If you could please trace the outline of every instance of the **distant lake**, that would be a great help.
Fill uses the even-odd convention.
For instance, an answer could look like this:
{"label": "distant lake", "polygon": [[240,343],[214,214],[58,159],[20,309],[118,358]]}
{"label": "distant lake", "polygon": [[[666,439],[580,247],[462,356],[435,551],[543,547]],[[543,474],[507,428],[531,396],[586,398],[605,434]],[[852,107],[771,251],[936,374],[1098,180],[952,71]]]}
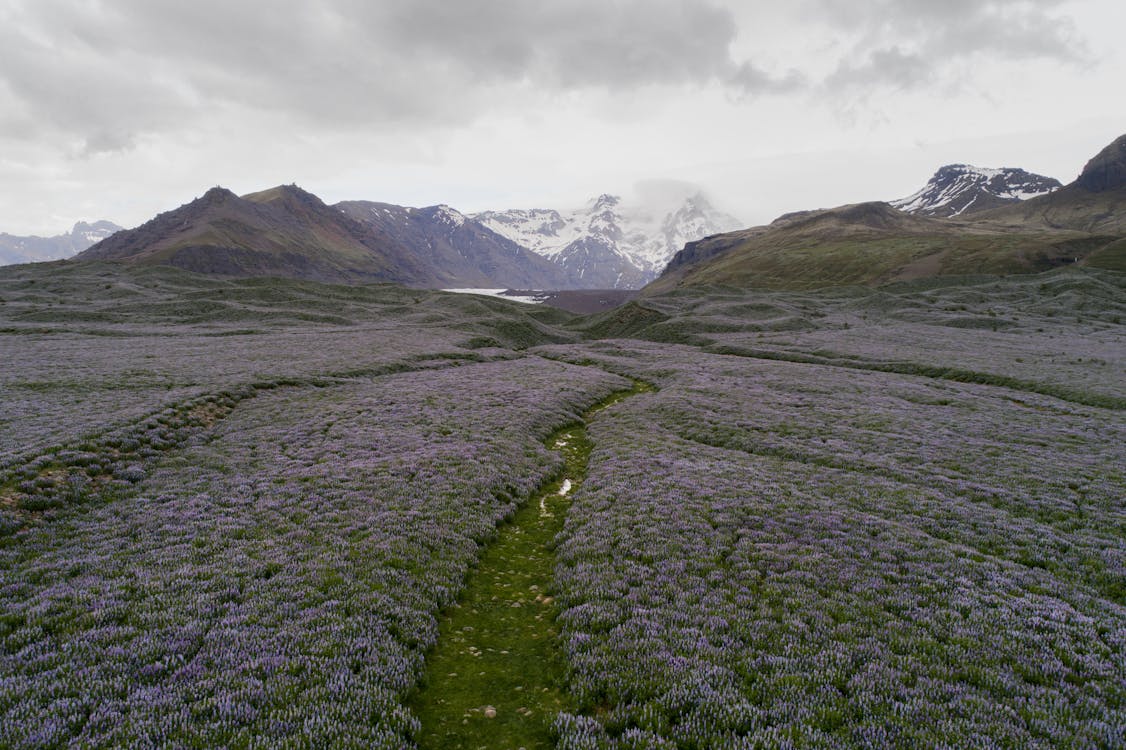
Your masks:
{"label": "distant lake", "polygon": [[474,294],[497,297],[509,300],[533,304],[542,304],[552,293],[544,292],[537,290],[528,290],[516,291],[508,289],[462,288],[449,288],[441,291],[465,294]]}

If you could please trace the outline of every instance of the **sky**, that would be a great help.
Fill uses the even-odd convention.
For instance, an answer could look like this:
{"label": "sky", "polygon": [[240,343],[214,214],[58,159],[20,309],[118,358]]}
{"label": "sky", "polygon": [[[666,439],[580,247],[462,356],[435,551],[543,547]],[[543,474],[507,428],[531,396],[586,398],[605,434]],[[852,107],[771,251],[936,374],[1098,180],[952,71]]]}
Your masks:
{"label": "sky", "polygon": [[945,163],[1020,167],[1070,182],[1088,159],[1126,130],[1126,53],[1121,42],[1126,6],[1121,0],[741,0],[268,0],[0,0],[0,233],[51,235],[67,230],[77,220],[107,219],[132,227],[221,185],[241,194],[293,182],[331,202],[354,199],[420,206],[445,203],[464,211],[534,207],[571,208],[603,192],[634,196],[698,189],[747,225],[766,223],[784,212],[908,196]]}

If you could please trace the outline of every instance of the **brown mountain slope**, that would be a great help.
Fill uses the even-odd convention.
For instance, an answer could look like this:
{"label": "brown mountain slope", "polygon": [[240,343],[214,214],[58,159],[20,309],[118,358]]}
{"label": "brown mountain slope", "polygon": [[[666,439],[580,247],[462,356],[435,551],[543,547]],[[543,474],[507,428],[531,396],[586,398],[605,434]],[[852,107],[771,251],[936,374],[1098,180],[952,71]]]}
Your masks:
{"label": "brown mountain slope", "polygon": [[163,213],[136,229],[120,232],[75,257],[79,260],[121,260],[126,262],[170,265],[197,272],[229,276],[279,276],[327,281],[390,281],[421,286],[432,280],[424,265],[416,261],[404,249],[295,186],[283,186],[240,198],[224,188],[212,188],[202,197],[175,210]]}

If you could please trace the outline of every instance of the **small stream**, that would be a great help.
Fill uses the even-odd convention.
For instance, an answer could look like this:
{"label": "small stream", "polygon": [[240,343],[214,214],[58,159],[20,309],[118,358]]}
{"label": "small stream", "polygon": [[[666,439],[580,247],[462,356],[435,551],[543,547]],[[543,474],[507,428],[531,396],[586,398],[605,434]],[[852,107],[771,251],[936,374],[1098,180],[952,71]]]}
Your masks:
{"label": "small stream", "polygon": [[559,646],[552,589],[555,559],[550,544],[563,527],[572,494],[582,485],[592,445],[586,435],[585,422],[600,410],[651,387],[639,382],[631,389],[617,392],[587,411],[582,422],[558,430],[544,443],[551,449],[561,452],[566,462],[562,476],[546,484],[518,509],[510,521],[500,526],[496,540],[482,553],[476,569],[471,573],[458,604],[448,610],[439,626],[438,643],[427,657],[427,673],[422,686],[408,704],[421,722],[422,730],[416,738],[420,748],[527,749],[553,747],[549,727],[557,712],[571,708],[565,689],[566,666]]}

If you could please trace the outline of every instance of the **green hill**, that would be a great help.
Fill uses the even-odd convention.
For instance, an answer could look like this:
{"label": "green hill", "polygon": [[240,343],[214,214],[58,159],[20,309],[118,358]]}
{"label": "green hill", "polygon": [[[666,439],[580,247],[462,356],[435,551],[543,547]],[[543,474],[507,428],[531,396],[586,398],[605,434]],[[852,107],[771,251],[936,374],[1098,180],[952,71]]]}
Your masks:
{"label": "green hill", "polygon": [[769,225],[715,236],[685,246],[669,265],[664,274],[644,290],[647,296],[681,287],[724,286],[798,290],[845,285],[870,285],[950,275],[1036,273],[1070,263],[1126,271],[1126,138],[1122,136],[1092,159],[1076,182],[1044,196],[959,219],[926,218],[901,212],[886,203],[865,203],[786,215]]}

